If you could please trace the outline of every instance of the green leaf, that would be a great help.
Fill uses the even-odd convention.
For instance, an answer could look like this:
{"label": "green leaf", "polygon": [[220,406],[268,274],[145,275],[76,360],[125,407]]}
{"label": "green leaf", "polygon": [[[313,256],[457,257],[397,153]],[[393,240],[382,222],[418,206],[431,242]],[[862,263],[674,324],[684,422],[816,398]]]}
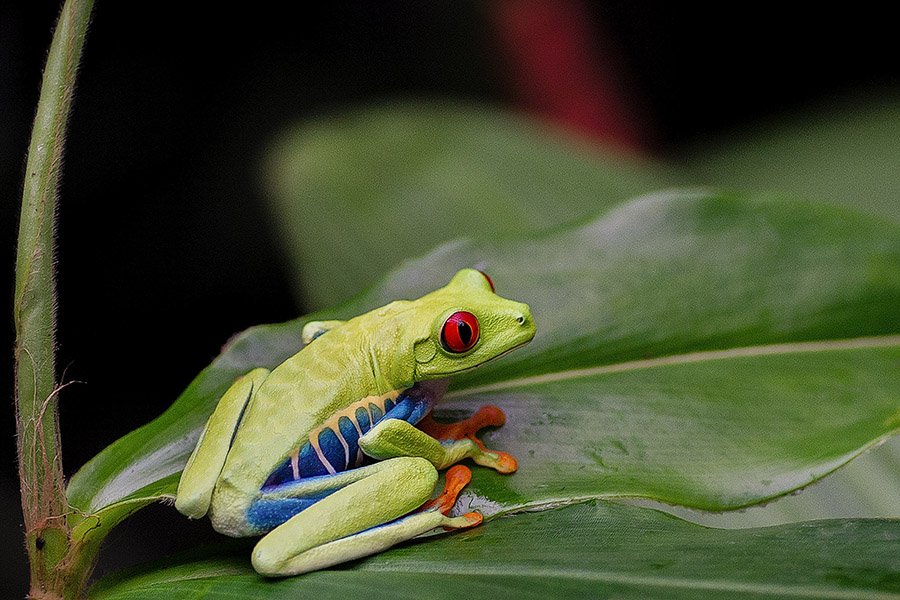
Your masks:
{"label": "green leaf", "polygon": [[[756,503],[810,484],[900,428],[900,226],[834,208],[753,197],[683,192],[656,195],[633,201],[595,220],[535,236],[487,242],[453,242],[397,269],[372,290],[340,308],[310,318],[343,318],[398,298],[414,297],[446,283],[457,268],[478,264],[490,272],[501,294],[531,303],[539,333],[530,346],[455,380],[446,408],[469,411],[490,400],[508,412],[508,424],[486,437],[487,442],[520,458],[520,472],[506,478],[477,468],[467,501],[488,514],[535,503],[597,496],[639,496],[716,511]],[[162,417],[116,442],[82,469],[70,482],[69,501],[81,511],[96,512],[179,470],[219,396],[237,376],[257,366],[275,366],[300,347],[300,321],[255,328],[239,336]]]}
{"label": "green leaf", "polygon": [[602,152],[584,142],[564,138],[548,126],[538,127],[533,121],[486,108],[467,108],[449,104],[394,103],[378,109],[368,108],[297,127],[285,134],[269,155],[267,179],[285,250],[299,278],[294,285],[303,304],[317,309],[340,302],[371,285],[402,260],[422,254],[444,241],[456,238],[530,233],[587,218],[628,198],[679,182],[672,172],[647,160],[628,159]]}
{"label": "green leaf", "polygon": [[900,436],[894,436],[881,446],[865,453],[803,492],[784,497],[775,502],[747,510],[724,512],[703,512],[674,506],[662,505],[648,501],[639,503],[662,509],[695,523],[712,527],[741,528],[777,525],[825,518],[900,518]]}
{"label": "green leaf", "polygon": [[220,598],[337,598],[358,597],[399,599],[481,597],[522,599],[576,597],[607,598],[762,598],[766,597],[896,599],[900,593],[900,555],[895,551],[900,543],[900,522],[887,520],[831,520],[747,530],[707,529],[649,509],[599,502],[499,518],[474,530],[408,544],[343,568],[273,581],[264,580],[250,569],[247,548],[228,558],[218,557],[148,566],[134,572],[103,580],[92,591],[93,600]]}
{"label": "green leaf", "polygon": [[[882,438],[897,428],[900,417],[896,392],[900,387],[900,336],[834,343],[790,344],[701,353],[534,377],[492,386],[477,395],[467,392],[450,406],[473,407],[485,403],[497,404],[509,414],[509,425],[491,435],[492,444],[504,448],[529,448],[520,460],[521,474],[513,479],[485,474],[468,492],[504,504],[597,495],[638,496],[709,510],[731,509],[757,503],[800,487],[827,474],[873,443],[872,434]],[[860,411],[846,409],[859,394],[869,395]],[[806,423],[814,413],[817,423]]]}
{"label": "green leaf", "polygon": [[[799,196],[842,205],[900,222],[900,148],[900,94],[895,90],[873,90],[868,94],[827,100],[818,105],[721,133],[678,153],[678,163],[684,173],[691,173],[690,181],[730,186],[747,191],[776,189]],[[772,524],[816,518],[860,516],[900,516],[900,438],[855,461],[809,493],[787,498],[760,511],[719,515],[688,515],[707,524],[738,526]]]}
{"label": "green leaf", "polygon": [[[450,236],[538,230],[588,214],[623,197],[622,192],[641,193],[680,181],[729,186],[744,190],[782,190],[790,201],[800,197],[841,204],[900,222],[900,169],[900,95],[884,93],[835,101],[728,132],[676,154],[677,171],[621,156],[611,160],[594,149],[569,143],[558,132],[488,110],[417,104],[361,110],[294,129],[272,150],[269,174],[274,207],[294,272],[304,277],[295,284],[299,296],[319,306],[356,292],[394,263]],[[756,512],[726,515],[702,515],[705,521],[748,525],[837,516],[900,515],[900,440],[866,455],[865,462],[855,461],[824,486]],[[392,240],[413,223],[412,235],[401,234],[403,243],[384,243],[388,231]],[[328,222],[338,222],[344,235],[336,236]],[[358,261],[357,249],[366,247],[364,266]]]}

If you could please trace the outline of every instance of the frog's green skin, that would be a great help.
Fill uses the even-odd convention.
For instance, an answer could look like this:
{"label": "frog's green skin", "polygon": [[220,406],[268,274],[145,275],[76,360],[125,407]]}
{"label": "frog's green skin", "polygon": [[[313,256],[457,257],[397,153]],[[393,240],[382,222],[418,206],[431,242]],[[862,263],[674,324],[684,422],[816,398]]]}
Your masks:
{"label": "frog's green skin", "polygon": [[[220,400],[181,476],[175,508],[193,519],[208,514],[216,530],[232,536],[265,535],[254,548],[251,562],[260,574],[275,576],[306,572],[374,553],[438,527],[462,527],[473,524],[467,516],[450,518],[433,509],[406,515],[431,498],[440,470],[468,457],[483,465],[496,467],[498,455],[482,449],[470,439],[438,441],[412,426],[427,413],[446,388],[446,377],[471,369],[530,341],[536,331],[528,306],[496,296],[483,273],[464,268],[445,287],[412,301],[397,301],[348,321],[311,322],[302,332],[309,345],[270,372],[259,368],[236,381]],[[481,332],[473,348],[461,353],[450,352],[441,344],[441,327],[455,311],[468,311],[477,317]],[[319,434],[331,436],[342,416],[352,418],[358,434],[358,451],[352,456],[344,437],[324,455]],[[395,403],[406,398],[414,413],[396,418],[401,405],[366,431],[360,423]],[[328,473],[307,477],[298,471],[301,446],[306,464],[327,465]],[[379,462],[356,467],[363,453]]]}

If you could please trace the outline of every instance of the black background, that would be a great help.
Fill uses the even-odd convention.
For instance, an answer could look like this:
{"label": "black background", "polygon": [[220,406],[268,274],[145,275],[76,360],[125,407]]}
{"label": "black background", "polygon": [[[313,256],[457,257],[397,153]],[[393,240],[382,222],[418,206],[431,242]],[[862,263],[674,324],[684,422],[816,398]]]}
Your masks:
{"label": "black background", "polygon": [[[226,8],[224,3],[116,2],[98,1],[78,83],[62,183],[58,242],[59,362],[69,380],[84,381],[65,390],[60,405],[66,474],[70,474],[110,442],[159,414],[211,359],[231,334],[255,323],[286,320],[300,313],[288,290],[286,266],[280,261],[259,186],[258,156],[276,133],[302,119],[364,102],[402,97],[447,97],[513,107],[517,104],[487,10],[482,2],[404,0],[319,3],[309,6],[263,2]],[[585,3],[591,31],[616,58],[647,119],[651,153],[667,155],[693,139],[789,110],[796,111],[830,96],[863,93],[900,82],[894,19],[859,3],[838,12],[785,13],[777,4],[740,11],[618,1]],[[0,314],[11,315],[15,238],[24,161],[42,69],[59,3],[3,0],[0,4],[0,261]],[[15,473],[12,392],[12,318],[0,325],[0,391],[7,400],[0,435],[0,558],[4,565],[0,593],[9,598],[24,595],[26,576]],[[100,570],[135,562],[214,537],[205,523],[188,523],[167,506],[146,510],[114,532],[103,554]]]}

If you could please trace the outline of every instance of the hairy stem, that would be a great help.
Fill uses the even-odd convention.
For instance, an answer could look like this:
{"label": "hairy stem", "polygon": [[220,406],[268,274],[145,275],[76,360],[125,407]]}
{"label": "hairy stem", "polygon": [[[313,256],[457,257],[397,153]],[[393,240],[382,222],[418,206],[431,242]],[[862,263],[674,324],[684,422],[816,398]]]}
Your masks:
{"label": "hairy stem", "polygon": [[66,0],[54,34],[44,73],[27,160],[18,240],[14,305],[18,460],[26,541],[31,567],[31,598],[62,598],[65,587],[70,541],[66,518],[67,508],[63,480],[57,419],[57,391],[55,356],[55,317],[54,242],[58,183],[62,160],[66,128],[78,66],[94,0]]}

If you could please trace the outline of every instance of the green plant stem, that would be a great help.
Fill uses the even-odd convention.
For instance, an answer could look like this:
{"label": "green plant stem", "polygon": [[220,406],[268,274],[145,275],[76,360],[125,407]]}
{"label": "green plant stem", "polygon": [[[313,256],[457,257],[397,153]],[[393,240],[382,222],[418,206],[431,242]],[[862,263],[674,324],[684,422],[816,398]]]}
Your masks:
{"label": "green plant stem", "polygon": [[26,541],[31,567],[31,598],[71,597],[81,591],[63,592],[72,576],[71,567],[84,562],[72,559],[69,531],[66,521],[67,506],[64,489],[58,429],[55,357],[55,320],[54,241],[58,182],[62,160],[66,128],[80,58],[94,0],[66,0],[54,34],[45,69],[29,150],[24,184],[17,254],[14,306],[18,459]]}

